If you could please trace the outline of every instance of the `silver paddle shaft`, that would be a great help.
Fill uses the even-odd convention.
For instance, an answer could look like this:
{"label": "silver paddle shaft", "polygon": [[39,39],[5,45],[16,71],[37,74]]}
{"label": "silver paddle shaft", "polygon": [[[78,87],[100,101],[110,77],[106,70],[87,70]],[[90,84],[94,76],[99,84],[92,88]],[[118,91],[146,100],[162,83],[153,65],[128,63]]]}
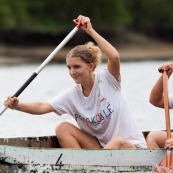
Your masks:
{"label": "silver paddle shaft", "polygon": [[[43,62],[34,72],[29,78],[19,89],[13,96],[14,97],[18,97],[23,91],[33,80],[44,68],[55,56],[65,45],[75,34],[79,29],[80,27],[80,25],[77,25],[64,39],[54,50]],[[7,107],[5,106],[3,106],[0,110],[0,115],[1,115],[6,111]]]}

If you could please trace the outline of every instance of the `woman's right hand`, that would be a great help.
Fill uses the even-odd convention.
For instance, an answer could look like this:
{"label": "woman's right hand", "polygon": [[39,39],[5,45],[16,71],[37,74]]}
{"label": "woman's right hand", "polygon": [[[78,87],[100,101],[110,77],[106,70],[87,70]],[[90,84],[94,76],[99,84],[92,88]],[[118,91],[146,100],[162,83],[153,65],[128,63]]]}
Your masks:
{"label": "woman's right hand", "polygon": [[167,139],[165,142],[164,148],[166,149],[167,148],[173,148],[173,138],[169,138],[171,139]]}
{"label": "woman's right hand", "polygon": [[17,109],[18,108],[19,100],[19,99],[15,97],[10,96],[8,97],[7,98],[5,102],[4,100],[4,106],[5,106],[11,109]]}

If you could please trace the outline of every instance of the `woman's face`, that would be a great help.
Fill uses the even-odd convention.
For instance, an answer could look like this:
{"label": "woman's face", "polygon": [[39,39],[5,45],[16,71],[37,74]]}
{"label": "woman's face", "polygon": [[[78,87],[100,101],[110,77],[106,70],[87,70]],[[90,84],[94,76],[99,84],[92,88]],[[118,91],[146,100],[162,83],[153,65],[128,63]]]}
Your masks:
{"label": "woman's face", "polygon": [[66,59],[66,64],[69,70],[69,73],[70,75],[77,84],[81,84],[85,83],[88,78],[90,77],[90,72],[91,74],[92,69],[90,65],[85,63],[80,59],[82,58],[76,57],[70,57]]}

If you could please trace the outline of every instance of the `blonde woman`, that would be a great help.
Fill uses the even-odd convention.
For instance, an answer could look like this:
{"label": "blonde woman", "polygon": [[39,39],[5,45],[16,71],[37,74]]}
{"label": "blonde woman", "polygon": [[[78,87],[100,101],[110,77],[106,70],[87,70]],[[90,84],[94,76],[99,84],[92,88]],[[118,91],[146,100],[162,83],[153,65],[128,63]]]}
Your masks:
{"label": "blonde woman", "polygon": [[[69,52],[66,58],[66,64],[70,75],[76,83],[74,86],[66,90],[47,102],[43,103],[22,103],[16,98],[9,97],[3,104],[9,108],[34,114],[44,114],[50,112],[55,112],[58,116],[66,113],[70,114],[76,121],[79,127],[79,128],[69,123],[65,122],[59,125],[56,129],[56,134],[61,147],[64,148],[69,148],[108,149],[139,148],[146,148],[146,143],[142,133],[138,128],[134,118],[127,104],[121,89],[120,64],[120,57],[118,52],[113,46],[94,30],[89,18],[81,15],[73,21],[77,24],[82,24],[82,29],[94,39],[98,46],[97,46],[90,42],[84,45],[77,46]],[[101,56],[101,51],[108,57],[107,67],[104,71],[98,74],[94,73],[95,69],[99,64]]]}

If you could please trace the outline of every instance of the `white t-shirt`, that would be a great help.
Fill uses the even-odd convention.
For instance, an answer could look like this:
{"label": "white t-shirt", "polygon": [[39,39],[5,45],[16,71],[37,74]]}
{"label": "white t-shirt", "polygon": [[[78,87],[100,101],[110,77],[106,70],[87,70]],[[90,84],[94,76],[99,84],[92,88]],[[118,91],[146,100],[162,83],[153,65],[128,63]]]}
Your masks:
{"label": "white t-shirt", "polygon": [[173,109],[173,94],[169,94],[169,105],[170,109]]}
{"label": "white t-shirt", "polygon": [[123,137],[128,140],[133,144],[141,148],[146,148],[146,143],[144,137],[142,133],[138,128],[135,120],[132,114],[121,90],[120,82],[116,81],[116,80],[108,70],[104,70],[102,73],[95,75],[95,81],[93,87],[89,96],[85,97],[83,94],[81,85],[77,84],[73,87],[63,92],[51,100],[48,101],[55,110],[57,114],[60,115],[66,113],[72,115],[75,119],[80,128],[84,131],[97,138],[99,142],[103,147],[110,141],[113,136],[119,136]]}

